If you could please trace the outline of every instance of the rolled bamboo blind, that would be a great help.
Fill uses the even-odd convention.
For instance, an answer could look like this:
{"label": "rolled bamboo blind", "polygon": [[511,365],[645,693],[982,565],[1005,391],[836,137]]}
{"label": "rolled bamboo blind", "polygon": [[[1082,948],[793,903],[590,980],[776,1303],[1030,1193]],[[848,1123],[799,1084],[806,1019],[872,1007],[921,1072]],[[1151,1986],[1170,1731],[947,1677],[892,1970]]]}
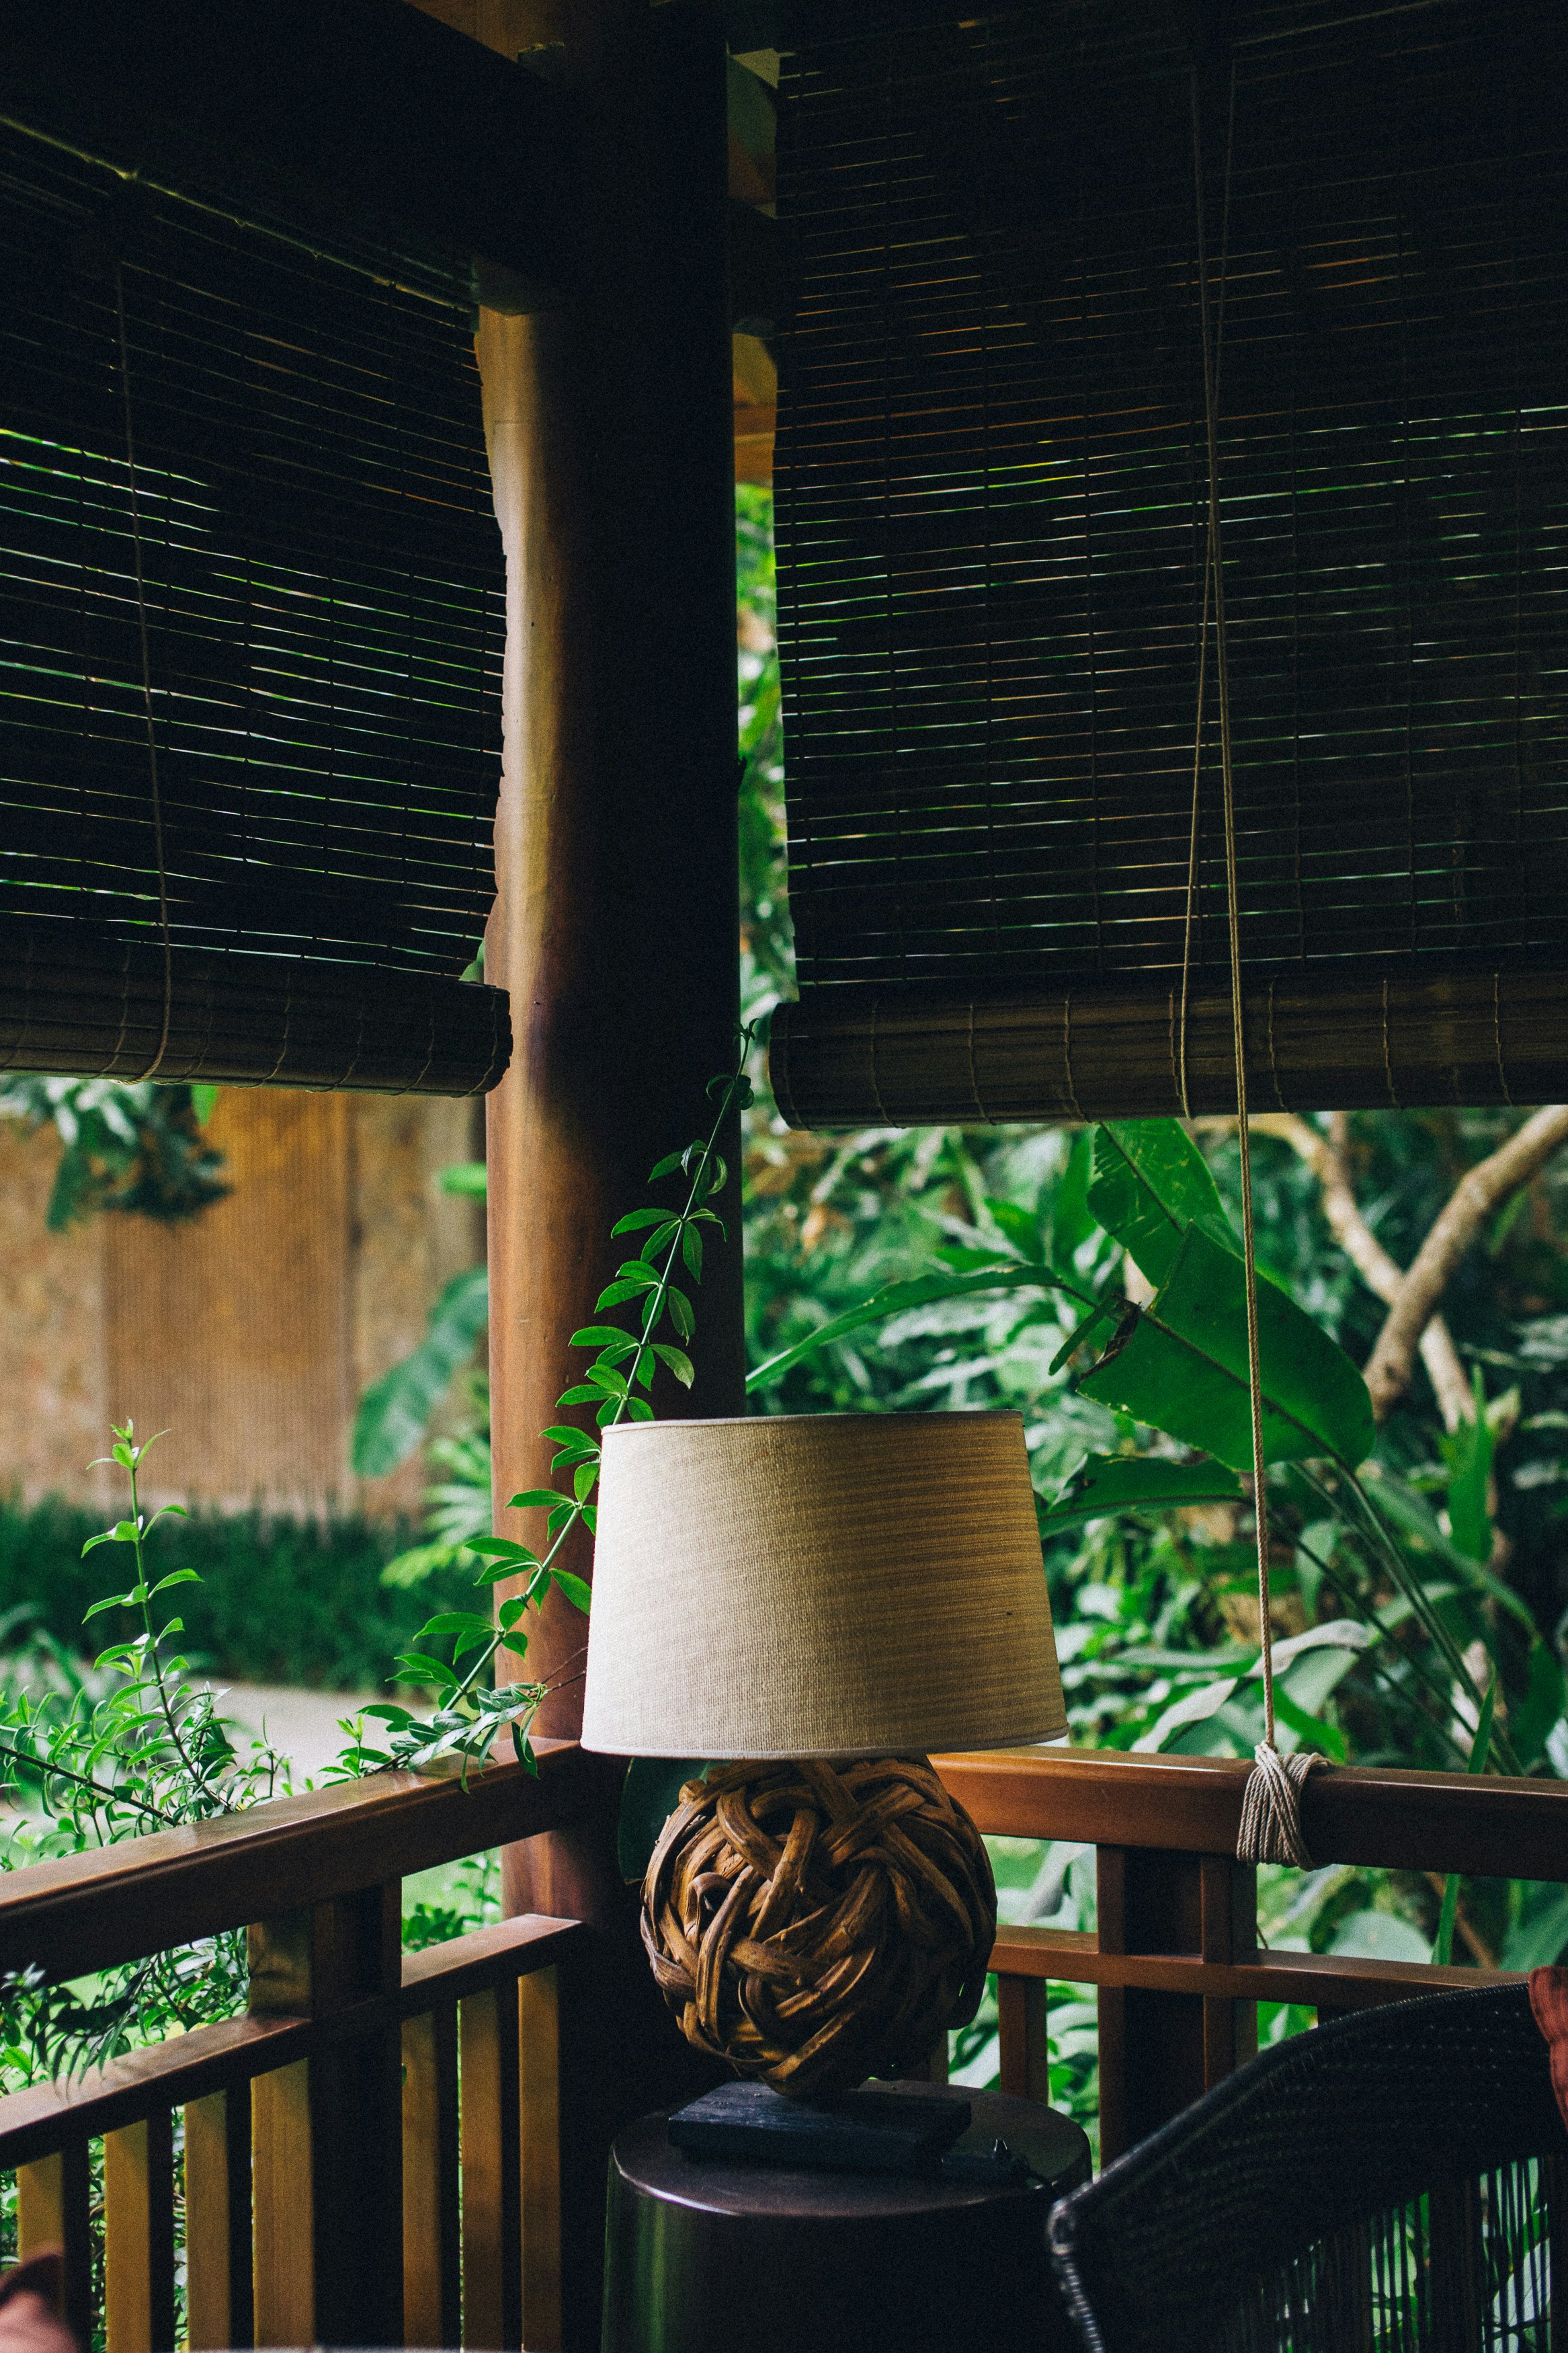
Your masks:
{"label": "rolled bamboo blind", "polygon": [[[1444,0],[1397,9],[1327,0],[1236,0],[1228,45],[1184,46],[1177,19],[1118,0],[1052,0],[979,10],[888,0],[837,11],[804,0],[781,88],[780,199],[798,255],[797,299],[782,354],[775,490],[793,908],[802,1001],[774,1017],[774,1075],[786,1114],[806,1123],[1179,1111],[1171,1027],[1187,929],[1205,492],[1193,119],[1195,87],[1212,297],[1224,301],[1219,447],[1250,1066],[1263,1104],[1531,1101],[1568,1085],[1568,734],[1563,691],[1568,622],[1568,15],[1552,0]],[[1220,1023],[1227,949],[1211,635],[1191,938],[1190,1108],[1234,1109],[1234,1069]]]}
{"label": "rolled bamboo blind", "polygon": [[[1235,1113],[1236,1102],[1231,1003],[1226,985],[1210,976],[1189,997],[1185,1103],[1181,1082],[1181,987],[1133,981],[982,996],[866,988],[820,989],[774,1014],[770,1070],[779,1105],[792,1124],[816,1129],[884,1124],[950,1125]],[[1244,992],[1250,1110],[1259,1111],[1536,1103],[1561,1095],[1568,1070],[1568,970],[1440,972],[1412,977],[1402,965],[1377,985],[1316,971],[1271,979]]]}
{"label": "rolled bamboo blind", "polygon": [[[69,1071],[467,1092],[496,1082],[508,1051],[504,997],[464,984],[492,898],[505,581],[489,483],[466,284],[347,239],[339,249],[225,213],[221,189],[182,198],[128,187],[111,172],[48,141],[0,131],[0,525],[6,617],[0,723],[0,1067]],[[152,793],[141,634],[143,600],[161,811]]]}
{"label": "rolled bamboo blind", "polygon": [[147,938],[115,941],[106,931],[61,923],[0,923],[0,1070],[135,1079],[158,1057],[158,1077],[170,1083],[215,1081],[457,1095],[482,1092],[498,1082],[510,1059],[510,1031],[506,992],[453,982],[436,973],[232,952],[179,951],[174,962],[166,1042],[164,968],[161,947]]}

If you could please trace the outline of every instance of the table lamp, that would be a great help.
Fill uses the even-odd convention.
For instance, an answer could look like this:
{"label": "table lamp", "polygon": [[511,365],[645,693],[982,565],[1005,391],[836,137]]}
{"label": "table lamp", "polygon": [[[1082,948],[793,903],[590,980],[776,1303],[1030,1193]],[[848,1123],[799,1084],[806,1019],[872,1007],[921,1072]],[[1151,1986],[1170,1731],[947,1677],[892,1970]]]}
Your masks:
{"label": "table lamp", "polygon": [[795,2103],[832,2104],[858,2084],[927,2059],[942,2030],[975,2015],[995,1930],[995,1887],[980,1834],[932,1771],[927,1752],[1020,1745],[1057,1737],[1067,1728],[1021,1418],[1016,1412],[790,1416],[623,1425],[605,1430],[582,1738],[584,1747],[644,1757],[712,1758],[705,1778],[688,1782],[657,1843],[643,1886],[642,1934],[658,1982],[689,2041]]}

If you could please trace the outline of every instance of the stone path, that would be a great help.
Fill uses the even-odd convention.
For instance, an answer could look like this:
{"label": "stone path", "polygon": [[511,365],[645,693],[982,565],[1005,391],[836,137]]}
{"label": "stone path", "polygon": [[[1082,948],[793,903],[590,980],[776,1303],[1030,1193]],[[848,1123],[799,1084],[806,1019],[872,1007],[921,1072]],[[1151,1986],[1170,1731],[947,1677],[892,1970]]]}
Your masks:
{"label": "stone path", "polygon": [[324,1692],[293,1687],[220,1683],[216,1686],[223,1694],[220,1704],[224,1715],[252,1736],[266,1738],[291,1765],[295,1787],[318,1775],[334,1760],[345,1742],[339,1719],[351,1716],[383,1694]]}

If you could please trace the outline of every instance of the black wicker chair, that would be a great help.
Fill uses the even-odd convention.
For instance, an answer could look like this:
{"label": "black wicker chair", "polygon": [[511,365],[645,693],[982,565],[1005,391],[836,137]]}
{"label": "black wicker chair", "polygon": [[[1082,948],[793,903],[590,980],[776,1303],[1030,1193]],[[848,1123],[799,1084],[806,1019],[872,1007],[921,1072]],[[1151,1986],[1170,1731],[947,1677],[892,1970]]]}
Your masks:
{"label": "black wicker chair", "polygon": [[1455,1993],[1359,2013],[1268,2051],[1053,2210],[1052,2250],[1068,2304],[1089,2353],[1552,2353],[1568,2345],[1568,2140],[1552,2093],[1547,2045],[1535,2026],[1523,1985]]}

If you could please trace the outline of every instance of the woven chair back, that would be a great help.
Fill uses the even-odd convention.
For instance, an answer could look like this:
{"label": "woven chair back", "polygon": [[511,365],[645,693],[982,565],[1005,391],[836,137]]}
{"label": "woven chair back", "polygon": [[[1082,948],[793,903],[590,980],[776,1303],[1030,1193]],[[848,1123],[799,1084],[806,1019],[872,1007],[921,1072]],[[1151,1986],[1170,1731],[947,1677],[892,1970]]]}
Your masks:
{"label": "woven chair back", "polygon": [[1553,2100],[1546,2051],[1521,1985],[1439,1996],[1342,2019],[1267,2052],[1055,2209],[1050,2224],[1054,2261],[1085,2346],[1097,2353],[1548,2353],[1554,2291],[1568,2320],[1568,2137]]}

